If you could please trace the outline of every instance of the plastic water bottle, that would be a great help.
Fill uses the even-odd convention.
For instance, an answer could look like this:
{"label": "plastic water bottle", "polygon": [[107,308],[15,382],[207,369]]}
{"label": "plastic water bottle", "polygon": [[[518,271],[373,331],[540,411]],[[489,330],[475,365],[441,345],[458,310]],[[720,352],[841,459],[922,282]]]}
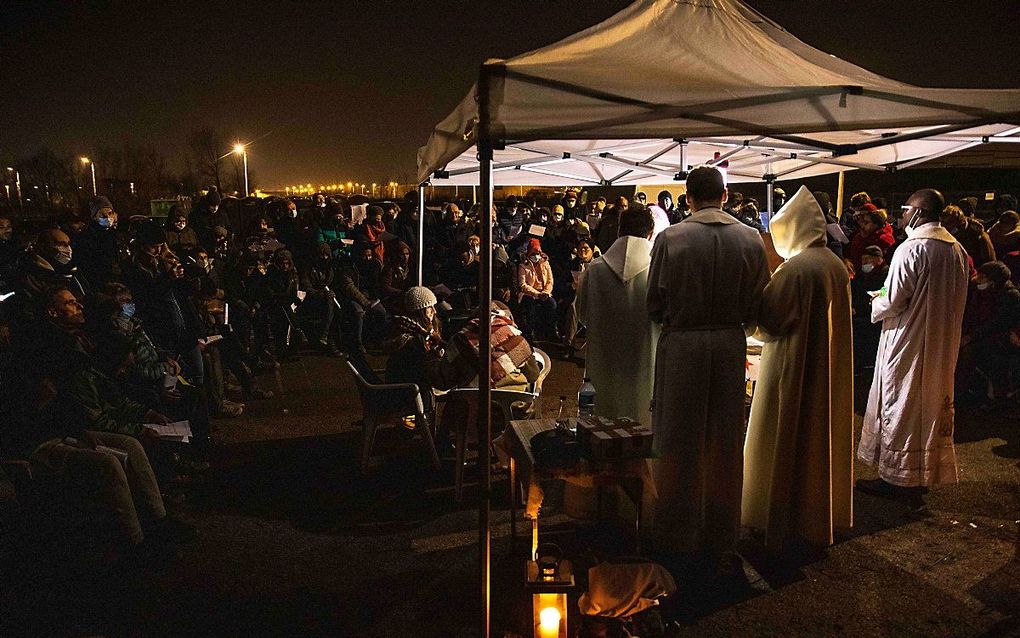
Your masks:
{"label": "plastic water bottle", "polygon": [[589,377],[585,377],[578,393],[578,414],[579,418],[591,417],[594,413],[596,396],[596,390]]}

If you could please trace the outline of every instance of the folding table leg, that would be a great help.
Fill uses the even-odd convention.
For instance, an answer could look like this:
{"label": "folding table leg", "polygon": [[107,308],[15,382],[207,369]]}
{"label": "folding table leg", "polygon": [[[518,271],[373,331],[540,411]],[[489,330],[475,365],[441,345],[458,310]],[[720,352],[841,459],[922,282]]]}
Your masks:
{"label": "folding table leg", "polygon": [[516,463],[512,455],[510,456],[509,463],[509,497],[510,501],[509,508],[511,536],[511,548],[515,544],[517,536],[516,500]]}

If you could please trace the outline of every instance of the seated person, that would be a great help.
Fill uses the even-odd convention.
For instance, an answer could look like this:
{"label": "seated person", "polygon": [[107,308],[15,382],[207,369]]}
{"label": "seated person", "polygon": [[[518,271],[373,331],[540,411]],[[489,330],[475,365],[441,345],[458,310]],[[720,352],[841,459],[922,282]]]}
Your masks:
{"label": "seated person", "polygon": [[196,232],[188,223],[188,214],[176,204],[171,207],[167,218],[166,231],[166,243],[171,250],[182,253],[189,251],[198,245],[198,237]]}
{"label": "seated person", "polygon": [[[512,314],[506,305],[498,301],[492,301],[490,306],[492,351],[489,374],[493,388],[525,392],[538,378],[541,371],[532,349],[514,322]],[[476,316],[451,338],[440,358],[430,361],[425,375],[431,386],[440,390],[448,390],[459,387],[478,387],[480,318]],[[456,425],[473,422],[474,409],[477,404],[474,394],[468,396],[458,393],[447,402],[437,436],[440,447],[448,450],[449,432],[456,430]]]}
{"label": "seated person", "polygon": [[1007,394],[1010,358],[1017,355],[1016,334],[1020,328],[1020,292],[1011,281],[1011,272],[1002,262],[992,261],[980,266],[973,280],[963,320],[960,357],[957,368],[957,384],[960,388],[959,400],[964,403],[968,400],[984,403],[988,400],[1000,399]]}
{"label": "seated person", "polygon": [[520,303],[527,314],[527,324],[529,341],[534,342],[537,336],[553,342],[559,341],[556,324],[556,302],[552,295],[554,288],[553,274],[547,256],[543,253],[538,239],[532,238],[528,243],[525,260],[518,266],[518,291]]}
{"label": "seated person", "polygon": [[339,354],[333,335],[337,306],[334,281],[335,277],[333,253],[328,243],[322,242],[317,245],[315,257],[308,265],[301,269],[299,278],[301,288],[306,295],[297,312],[312,332],[312,342],[321,349],[335,356]]}
{"label": "seated person", "polygon": [[265,316],[276,346],[276,357],[283,359],[296,359],[297,346],[306,341],[303,331],[296,326],[293,305],[300,302],[297,296],[298,286],[298,275],[294,263],[292,254],[289,250],[281,248],[275,252],[265,277],[265,296],[262,311]]}
{"label": "seated person", "polygon": [[[388,319],[388,313],[379,298],[375,296],[376,288],[371,281],[363,279],[362,272],[370,277],[376,272],[367,265],[363,266],[355,263],[342,253],[337,262],[335,278],[338,291],[342,298],[345,311],[349,312],[353,325],[351,332],[351,349],[364,355],[366,337],[370,341],[382,334],[386,327]],[[377,264],[370,248],[362,251],[361,260]]]}
{"label": "seated person", "polygon": [[411,253],[409,246],[401,240],[391,240],[388,244],[385,251],[386,263],[382,269],[380,276],[380,293],[384,304],[390,312],[399,312],[403,294],[412,284],[415,278],[411,271],[410,265]]}
{"label": "seated person", "polygon": [[437,301],[435,294],[427,288],[418,286],[410,288],[405,294],[403,301],[403,313],[394,317],[390,325],[390,332],[382,347],[388,355],[385,376],[386,383],[417,383],[428,416],[434,412],[434,401],[427,372],[443,354],[444,341],[441,336],[440,321],[435,308]]}

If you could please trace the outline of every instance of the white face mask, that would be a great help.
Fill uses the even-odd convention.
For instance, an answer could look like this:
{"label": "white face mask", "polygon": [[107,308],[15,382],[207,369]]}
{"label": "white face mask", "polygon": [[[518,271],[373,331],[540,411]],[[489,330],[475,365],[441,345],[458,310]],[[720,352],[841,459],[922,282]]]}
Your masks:
{"label": "white face mask", "polygon": [[556,222],[560,222],[563,221],[564,216],[559,214],[555,215],[554,214],[554,219]]}
{"label": "white face mask", "polygon": [[874,264],[863,264],[861,268],[862,272],[865,273],[869,273],[873,271],[875,267]]}
{"label": "white face mask", "polygon": [[541,260],[541,255],[539,254],[534,254],[529,257],[530,261],[533,263],[539,263]]}
{"label": "white face mask", "polygon": [[976,285],[977,289],[982,291],[986,290],[991,287],[991,283],[989,282],[984,282]]}
{"label": "white face mask", "polygon": [[480,252],[480,246],[474,245],[472,245],[471,249],[473,254],[478,255]]}
{"label": "white face mask", "polygon": [[297,210],[295,209],[290,209],[290,215],[292,218],[296,218],[297,216]]}
{"label": "white face mask", "polygon": [[72,257],[72,250],[69,246],[65,248],[58,248],[56,254],[53,259],[59,263],[65,265],[71,261]]}
{"label": "white face mask", "polygon": [[218,205],[209,206],[209,210],[210,214],[215,214],[218,210],[219,206]]}

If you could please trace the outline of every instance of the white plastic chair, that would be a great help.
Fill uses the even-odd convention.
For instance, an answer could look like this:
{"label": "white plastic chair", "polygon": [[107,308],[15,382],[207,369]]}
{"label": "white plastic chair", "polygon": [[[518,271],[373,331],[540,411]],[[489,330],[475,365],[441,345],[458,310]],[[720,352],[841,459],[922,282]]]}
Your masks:
{"label": "white plastic chair", "polygon": [[415,431],[420,434],[426,445],[434,468],[439,470],[440,462],[419,389],[416,384],[410,383],[386,384],[369,384],[349,360],[345,362],[354,378],[357,385],[361,401],[363,414],[361,464],[362,472],[368,472],[375,433],[379,425],[399,419],[411,414],[415,415]]}
{"label": "white plastic chair", "polygon": [[[499,415],[502,419],[505,428],[513,418],[513,406],[519,406],[521,410],[529,411],[537,404],[537,393],[500,389],[492,389],[491,393],[494,416]],[[456,459],[455,464],[455,498],[458,503],[462,501],[464,460],[466,455],[466,440],[467,430],[476,420],[469,418],[456,423],[456,429],[453,433]],[[474,387],[455,388],[438,398],[445,403],[456,401],[463,401],[468,403],[472,408],[469,413],[475,412],[473,408],[477,405],[477,397],[478,389]]]}

